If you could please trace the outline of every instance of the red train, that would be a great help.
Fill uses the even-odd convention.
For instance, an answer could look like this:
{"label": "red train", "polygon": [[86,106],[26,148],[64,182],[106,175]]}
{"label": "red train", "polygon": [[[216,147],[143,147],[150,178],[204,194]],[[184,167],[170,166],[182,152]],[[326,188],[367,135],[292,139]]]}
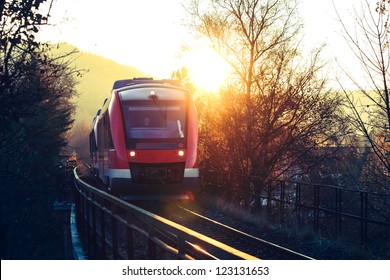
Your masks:
{"label": "red train", "polygon": [[114,83],[111,97],[106,100],[94,119],[93,126],[90,136],[90,150],[92,162],[97,175],[112,193],[119,195],[125,194],[136,195],[179,195],[186,194],[190,196],[197,190],[199,182],[199,170],[197,162],[198,123],[196,109],[190,91],[180,86],[179,82],[174,80],[154,80],[150,78],[135,78],[126,80],[119,80]]}

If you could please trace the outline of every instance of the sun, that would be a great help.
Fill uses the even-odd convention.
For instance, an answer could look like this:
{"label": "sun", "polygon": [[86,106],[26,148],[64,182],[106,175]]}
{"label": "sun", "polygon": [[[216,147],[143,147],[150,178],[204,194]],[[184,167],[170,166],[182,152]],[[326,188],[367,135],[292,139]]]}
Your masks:
{"label": "sun", "polygon": [[231,72],[231,68],[229,64],[215,51],[212,48],[205,46],[195,48],[188,52],[184,61],[185,67],[188,69],[189,75],[196,86],[201,89],[208,92],[216,93],[226,82],[227,76]]}

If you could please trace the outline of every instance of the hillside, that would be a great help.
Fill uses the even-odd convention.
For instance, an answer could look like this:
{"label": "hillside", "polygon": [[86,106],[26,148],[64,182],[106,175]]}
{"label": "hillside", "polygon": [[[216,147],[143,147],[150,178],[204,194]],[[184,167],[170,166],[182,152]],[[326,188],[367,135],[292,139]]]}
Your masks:
{"label": "hillside", "polygon": [[[85,120],[92,120],[105,98],[109,96],[114,80],[137,77],[146,75],[143,72],[133,67],[122,65],[111,60],[94,54],[81,51],[75,55],[74,67],[88,71],[80,78],[77,88],[79,95],[74,101],[77,105],[76,122],[81,122]],[[75,48],[73,46],[66,44],[61,44],[58,52],[66,52]]]}
{"label": "hillside", "polygon": [[[113,84],[115,80],[135,77],[146,76],[143,72],[133,67],[122,65],[111,60],[88,52],[80,51],[71,58],[74,60],[72,67],[88,71],[82,77],[78,78],[78,83],[76,87],[78,94],[74,101],[77,107],[74,126],[71,132],[70,147],[84,158],[88,149],[88,134],[93,118],[96,114],[97,110],[100,109],[105,98],[109,97]],[[59,46],[55,51],[55,55],[71,52],[75,47],[65,43]]]}

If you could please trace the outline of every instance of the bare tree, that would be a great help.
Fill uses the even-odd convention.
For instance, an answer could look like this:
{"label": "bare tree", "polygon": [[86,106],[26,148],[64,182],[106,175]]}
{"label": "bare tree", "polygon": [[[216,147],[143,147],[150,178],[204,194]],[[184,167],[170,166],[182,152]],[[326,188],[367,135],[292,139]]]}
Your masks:
{"label": "bare tree", "polygon": [[354,23],[354,29],[350,28],[337,12],[337,15],[343,31],[344,37],[357,60],[361,66],[361,72],[365,78],[361,79],[346,71],[347,76],[354,84],[358,90],[350,90],[343,86],[341,79],[340,82],[352,113],[352,123],[368,141],[371,151],[367,158],[367,165],[365,176],[371,177],[369,181],[380,183],[379,185],[390,188],[389,182],[390,178],[390,112],[389,87],[390,43],[389,39],[390,25],[390,1],[382,0],[374,2],[363,0],[360,12],[356,8],[351,15]]}
{"label": "bare tree", "polygon": [[[14,66],[16,62],[20,63],[24,61],[26,55],[34,51],[38,50],[45,45],[39,42],[35,37],[38,32],[40,27],[48,24],[48,20],[52,5],[53,0],[30,0],[26,1],[10,0],[2,0],[0,3],[0,58],[0,85],[2,89],[10,84],[18,71]],[[46,1],[48,5],[44,8],[42,8]]]}
{"label": "bare tree", "polygon": [[259,177],[261,181],[307,171],[313,164],[306,162],[309,154],[325,156],[326,153],[318,153],[319,148],[331,145],[336,147],[340,141],[339,136],[345,130],[339,110],[341,100],[326,89],[326,79],[320,76],[324,65],[320,60],[321,48],[313,51],[310,58],[305,60],[300,54],[299,42],[302,25],[297,13],[297,1],[269,0],[265,1],[247,0],[233,0],[211,1],[209,6],[204,1],[194,0],[190,9],[192,14],[194,29],[208,38],[211,45],[235,69],[228,86],[221,93],[219,102],[210,116],[210,123],[215,125],[207,140],[212,146],[208,151],[219,149],[210,160],[215,162],[218,157],[220,167],[242,174]]}

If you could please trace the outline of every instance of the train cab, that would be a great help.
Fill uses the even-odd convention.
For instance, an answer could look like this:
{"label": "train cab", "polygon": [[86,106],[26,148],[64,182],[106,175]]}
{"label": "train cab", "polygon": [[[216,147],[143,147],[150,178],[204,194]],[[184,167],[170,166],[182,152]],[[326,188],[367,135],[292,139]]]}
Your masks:
{"label": "train cab", "polygon": [[178,85],[177,81],[165,80],[137,79],[115,81],[109,101],[104,104],[99,114],[95,119],[90,136],[91,158],[99,177],[107,186],[109,190],[117,194],[145,194],[156,195],[190,193],[198,188],[199,180],[199,171],[197,163],[197,151],[198,129],[197,115],[191,93],[186,89]]}

